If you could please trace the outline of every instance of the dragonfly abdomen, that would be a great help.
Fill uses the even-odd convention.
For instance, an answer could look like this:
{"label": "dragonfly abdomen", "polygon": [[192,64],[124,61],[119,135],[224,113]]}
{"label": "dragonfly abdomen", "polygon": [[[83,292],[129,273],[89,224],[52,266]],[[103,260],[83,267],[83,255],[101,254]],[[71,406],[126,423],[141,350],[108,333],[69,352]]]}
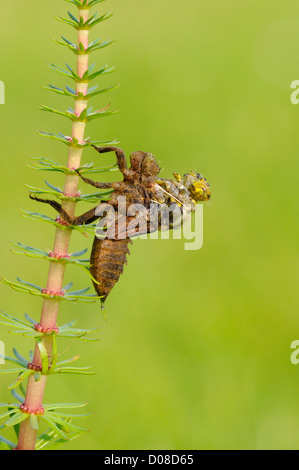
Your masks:
{"label": "dragonfly abdomen", "polygon": [[130,254],[128,244],[132,242],[129,238],[120,240],[106,239],[99,239],[95,236],[90,259],[91,265],[90,272],[97,282],[96,284],[94,281],[94,286],[97,293],[102,299],[102,303],[104,302],[116,283],[118,282],[120,276],[123,272],[123,267],[127,262],[126,256]]}

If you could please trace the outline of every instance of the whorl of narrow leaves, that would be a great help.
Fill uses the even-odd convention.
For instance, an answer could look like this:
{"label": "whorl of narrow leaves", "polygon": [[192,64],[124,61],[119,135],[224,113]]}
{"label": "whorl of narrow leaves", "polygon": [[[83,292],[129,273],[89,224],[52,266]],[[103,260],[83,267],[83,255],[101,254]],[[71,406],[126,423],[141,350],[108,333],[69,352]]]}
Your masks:
{"label": "whorl of narrow leaves", "polygon": [[[59,411],[64,409],[81,408],[86,403],[71,403],[35,406],[31,390],[49,376],[60,374],[70,374],[93,375],[91,367],[78,367],[70,366],[79,356],[57,361],[59,356],[56,339],[98,341],[89,335],[97,332],[99,328],[93,329],[74,328],[75,320],[62,326],[57,326],[55,318],[54,326],[47,328],[25,313],[25,320],[0,311],[0,324],[8,327],[11,334],[35,339],[35,352],[31,351],[25,357],[13,347],[13,357],[0,356],[1,359],[14,365],[11,369],[0,369],[0,374],[12,374],[16,376],[8,388],[16,402],[0,404],[0,408],[4,410],[0,416],[5,422],[0,427],[0,431],[12,426],[16,434],[19,443],[13,442],[0,435],[0,448],[5,450],[34,448],[38,450],[50,450],[76,438],[88,430],[72,423],[73,419],[90,417],[90,414],[78,414]],[[60,133],[40,131],[38,134],[68,146],[69,155],[76,154],[77,162],[75,167],[42,157],[33,157],[27,166],[34,170],[65,174],[66,178],[77,178],[77,168],[82,173],[108,173],[116,170],[116,164],[96,168],[93,163],[81,164],[81,153],[83,149],[95,145],[116,145],[118,140],[92,141],[76,131],[78,125],[84,125],[93,120],[113,115],[115,111],[110,110],[110,104],[94,111],[86,105],[89,100],[115,89],[118,85],[101,88],[97,84],[89,88],[89,83],[115,71],[117,67],[105,65],[96,70],[95,64],[89,65],[85,58],[91,53],[112,44],[112,39],[104,40],[98,39],[88,42],[88,32],[101,23],[111,17],[112,13],[87,15],[89,9],[105,0],[65,0],[78,8],[78,16],[68,11],[68,17],[55,16],[57,20],[70,26],[77,31],[78,42],[73,42],[63,36],[56,42],[74,52],[77,58],[76,72],[68,63],[65,69],[53,64],[48,65],[49,69],[73,82],[73,88],[67,84],[60,86],[50,84],[42,88],[54,93],[74,100],[74,109],[58,110],[46,105],[41,106],[41,110],[68,118],[72,123],[71,137]],[[98,299],[95,294],[87,294],[88,288],[72,290],[72,282],[56,291],[18,278],[16,283],[3,278],[0,280],[15,291],[41,297],[43,301],[43,314],[51,304],[57,306],[62,300],[72,302],[94,302]],[[90,272],[90,261],[81,257],[86,253],[87,249],[72,253],[57,253],[41,248],[36,248],[21,242],[12,243],[13,253],[48,262],[50,267],[48,285],[51,279],[51,267],[60,267],[61,285],[65,266],[77,266],[84,270],[91,279],[96,282]],[[74,204],[83,201],[95,204],[110,197],[111,191],[103,191],[85,195],[79,191],[73,194],[67,193],[65,189],[47,180],[44,187],[26,185],[31,195],[55,197],[62,204]],[[55,219],[41,213],[21,210],[21,215],[29,220],[46,222],[56,228],[56,238],[75,230],[84,235],[94,235],[95,225],[74,226],[61,223],[60,218]],[[37,437],[41,420],[48,425],[48,429]],[[23,384],[28,378],[27,393]],[[34,405],[31,409],[27,403],[27,398]],[[64,247],[68,248],[68,237]],[[39,356],[39,363],[34,362]]]}
{"label": "whorl of narrow leaves", "polygon": [[62,41],[58,40],[55,40],[55,42],[70,49],[73,52],[78,55],[85,55],[100,49],[102,49],[112,44],[114,42],[111,40],[106,40],[101,42],[101,39],[97,39],[90,43],[86,49],[83,44],[79,42],[79,45],[76,45],[64,37],[62,35]]}
{"label": "whorl of narrow leaves", "polygon": [[[52,171],[61,172],[67,175],[75,175],[76,171],[73,169],[71,169],[64,165],[61,165],[50,159],[37,157],[39,158],[32,157],[31,160],[34,162],[30,165],[27,165],[29,168],[44,171]],[[77,143],[79,141],[74,142],[74,138],[67,137],[62,135],[54,134],[50,133],[40,132],[39,134],[43,136],[51,138],[62,142],[69,146],[77,148],[83,148],[89,145],[106,145],[106,142],[87,142],[81,145]],[[77,168],[79,169],[81,174],[90,173],[101,173],[115,171],[118,169],[116,164],[104,167],[98,168],[94,168],[94,163],[88,163]]]}
{"label": "whorl of narrow leaves", "polygon": [[58,16],[54,17],[58,20],[71,26],[77,30],[89,30],[93,27],[102,22],[108,19],[112,16],[112,13],[108,13],[101,16],[101,17],[97,18],[97,13],[96,13],[86,21],[81,17],[80,19],[77,19],[72,13],[68,11],[68,14],[69,18],[65,18]]}
{"label": "whorl of narrow leaves", "polygon": [[82,1],[78,0],[65,0],[69,3],[71,3],[77,6],[79,10],[82,9],[88,9],[96,5],[96,4],[104,2],[106,0],[89,0],[91,1],[85,0]]}
{"label": "whorl of narrow leaves", "polygon": [[27,185],[26,186],[30,191],[31,194],[44,195],[49,195],[54,196],[61,200],[69,200],[73,202],[78,202],[83,201],[97,204],[99,198],[106,199],[111,193],[111,191],[101,192],[89,194],[83,194],[79,192],[76,196],[71,196],[65,195],[62,189],[54,186],[45,180],[45,184],[51,189],[42,189]]}
{"label": "whorl of narrow leaves", "polygon": [[[24,401],[24,397],[13,391],[13,395],[19,403],[1,403],[0,408],[9,408],[4,413],[0,414],[0,418],[5,419],[5,423],[0,428],[9,427],[14,427],[16,433],[20,423],[29,417],[31,426],[34,430],[39,431],[39,419],[43,420],[49,427],[47,431],[39,436],[36,445],[36,450],[53,450],[62,444],[74,439],[83,433],[89,430],[72,423],[73,419],[92,417],[92,413],[81,414],[61,412],[61,410],[77,409],[86,406],[86,403],[62,404],[63,403],[44,405],[40,413],[32,413],[23,411]],[[3,450],[11,450],[16,448],[16,444],[0,436],[0,448]]]}
{"label": "whorl of narrow leaves", "polygon": [[52,70],[71,79],[77,83],[88,83],[102,75],[111,73],[116,71],[118,69],[115,67],[109,67],[107,64],[100,69],[93,73],[94,67],[95,69],[95,64],[91,65],[81,78],[66,62],[67,70],[61,68],[53,64],[49,64],[48,67]]}
{"label": "whorl of narrow leaves", "polygon": [[60,95],[67,96],[74,98],[76,100],[84,100],[89,99],[100,94],[102,94],[114,89],[115,88],[119,86],[120,85],[115,85],[110,87],[98,90],[97,91],[98,85],[94,86],[94,87],[89,89],[87,94],[85,96],[84,94],[80,92],[78,93],[74,90],[66,85],[65,89],[61,89],[50,84],[49,85],[48,87],[42,87],[45,89],[53,92]]}
{"label": "whorl of narrow leaves", "polygon": [[58,115],[60,115],[74,121],[87,123],[92,120],[108,116],[117,113],[114,111],[107,111],[107,107],[103,109],[99,110],[95,112],[92,112],[88,109],[84,109],[80,115],[77,115],[73,109],[71,109],[64,111],[60,111],[49,107],[44,105],[42,105],[40,109],[44,111],[54,113]]}

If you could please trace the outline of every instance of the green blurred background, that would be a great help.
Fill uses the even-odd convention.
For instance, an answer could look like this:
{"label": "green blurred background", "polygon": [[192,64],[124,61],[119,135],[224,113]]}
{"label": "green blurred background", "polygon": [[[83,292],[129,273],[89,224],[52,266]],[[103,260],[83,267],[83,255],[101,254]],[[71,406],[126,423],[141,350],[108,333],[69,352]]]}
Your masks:
{"label": "green blurred background", "polygon": [[[299,139],[299,108],[290,103],[290,83],[299,78],[299,6],[297,1],[237,0],[150,0],[109,0],[99,8],[101,12],[114,11],[114,17],[100,26],[91,34],[118,40],[113,46],[92,55],[99,66],[107,63],[119,66],[119,71],[105,79],[106,84],[122,83],[117,90],[94,100],[95,110],[111,101],[119,115],[90,124],[87,132],[95,141],[117,137],[128,155],[135,150],[150,151],[158,157],[166,178],[173,172],[201,171],[210,182],[213,198],[204,207],[204,247],[198,251],[185,251],[183,240],[139,240],[135,242],[124,275],[107,302],[107,320],[103,317],[98,304],[86,305],[61,303],[60,324],[76,318],[81,327],[101,326],[100,343],[72,343],[62,358],[80,353],[79,365],[93,364],[99,374],[89,378],[58,376],[48,380],[45,402],[86,401],[95,414],[87,424],[92,431],[64,448],[74,449],[299,449],[299,367],[290,363],[291,342],[299,338],[299,323],[296,284],[298,280],[298,216],[296,199]],[[29,156],[50,157],[62,163],[66,161],[66,147],[38,136],[34,130],[70,133],[70,122],[37,110],[40,103],[65,109],[73,103],[42,90],[40,86],[50,83],[60,86],[68,82],[45,67],[50,61],[62,67],[65,61],[74,64],[72,53],[49,40],[63,35],[75,39],[75,32],[52,18],[72,6],[60,0],[31,2],[5,2],[2,6],[0,78],[6,84],[6,104],[0,107],[1,160],[1,275],[12,280],[19,276],[31,282],[46,285],[47,263],[11,254],[9,241],[18,241],[41,248],[52,248],[54,232],[51,226],[28,221],[19,216],[18,207],[35,211],[37,207],[29,198],[24,184],[43,185],[44,176],[54,184],[63,185],[63,176],[30,171],[26,166]],[[17,293],[0,284],[1,306],[6,312],[20,317],[26,312],[38,319],[41,305],[39,299]],[[1,336],[8,355],[15,344],[25,356],[34,343],[10,335],[1,326]],[[65,282],[75,279],[75,288],[89,285],[89,278],[77,268],[68,268]],[[75,233],[72,238],[72,251],[91,245],[92,240]],[[84,161],[114,162],[113,155],[100,157],[91,150],[84,152]],[[11,376],[1,376],[0,402],[11,400],[7,388]],[[60,352],[68,347],[67,341],[60,340]],[[53,216],[53,211],[45,207],[45,213]],[[81,204],[78,213],[89,207]]]}

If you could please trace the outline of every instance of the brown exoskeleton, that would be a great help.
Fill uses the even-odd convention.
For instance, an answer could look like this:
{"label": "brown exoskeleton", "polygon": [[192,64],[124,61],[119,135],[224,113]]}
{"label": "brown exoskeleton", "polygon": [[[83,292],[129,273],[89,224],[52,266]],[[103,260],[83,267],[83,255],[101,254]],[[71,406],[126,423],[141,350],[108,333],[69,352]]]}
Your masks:
{"label": "brown exoskeleton", "polygon": [[[77,172],[84,182],[100,189],[113,189],[109,202],[105,200],[118,214],[119,204],[119,196],[125,196],[127,207],[138,204],[145,208],[143,219],[143,223],[136,228],[133,220],[137,217],[129,212],[121,216],[115,221],[113,233],[111,227],[107,228],[105,237],[101,239],[95,236],[90,259],[92,275],[97,282],[93,285],[103,304],[109,294],[118,280],[123,271],[123,266],[126,262],[126,256],[129,252],[128,245],[133,237],[160,229],[163,229],[161,219],[155,224],[151,224],[150,216],[153,203],[159,206],[164,205],[170,207],[173,203],[183,211],[187,206],[189,212],[195,211],[195,204],[200,201],[207,201],[210,197],[210,188],[206,179],[199,174],[192,172],[181,177],[175,172],[173,180],[159,178],[160,168],[156,159],[151,153],[133,152],[130,158],[130,168],[128,168],[124,151],[114,146],[94,147],[99,153],[115,152],[118,166],[123,175],[123,181],[110,183],[95,182],[82,176],[78,170]],[[98,206],[77,217],[70,217],[62,208],[58,202],[40,198],[30,195],[31,199],[50,204],[60,215],[63,221],[71,225],[78,225],[89,224],[101,217],[98,211]]]}

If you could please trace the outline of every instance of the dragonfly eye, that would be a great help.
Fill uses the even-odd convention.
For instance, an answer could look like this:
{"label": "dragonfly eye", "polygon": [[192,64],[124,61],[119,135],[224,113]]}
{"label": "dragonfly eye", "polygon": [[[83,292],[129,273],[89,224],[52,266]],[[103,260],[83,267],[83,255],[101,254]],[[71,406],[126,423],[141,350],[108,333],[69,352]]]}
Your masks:
{"label": "dragonfly eye", "polygon": [[200,186],[195,183],[194,182],[191,186],[191,190],[193,194],[202,194],[204,193],[204,189]]}
{"label": "dragonfly eye", "polygon": [[190,188],[190,192],[192,197],[196,202],[208,200],[210,196],[210,192],[209,187],[205,180],[201,179],[202,180],[197,181],[192,184]]}

